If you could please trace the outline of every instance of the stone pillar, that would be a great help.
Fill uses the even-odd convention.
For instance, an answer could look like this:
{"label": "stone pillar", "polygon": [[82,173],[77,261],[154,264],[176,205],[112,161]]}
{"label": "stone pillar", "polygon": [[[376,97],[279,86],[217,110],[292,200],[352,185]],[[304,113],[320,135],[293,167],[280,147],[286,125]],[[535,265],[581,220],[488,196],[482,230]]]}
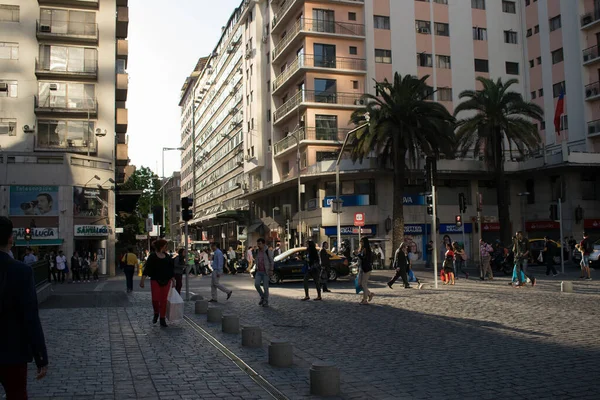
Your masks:
{"label": "stone pillar", "polygon": [[568,293],[573,293],[573,283],[569,281],[564,281],[562,282],[561,283],[561,292]]}
{"label": "stone pillar", "polygon": [[262,335],[260,327],[244,327],[242,330],[242,346],[247,347],[257,348],[262,346]]}
{"label": "stone pillar", "polygon": [[207,314],[209,307],[208,308],[209,304],[208,301],[204,300],[197,300],[195,303],[195,314]]}
{"label": "stone pillar", "polygon": [[340,374],[339,369],[333,363],[322,361],[315,361],[310,369],[310,392],[312,395],[323,396],[338,396],[340,392]]}
{"label": "stone pillar", "polygon": [[240,325],[239,321],[239,317],[235,315],[223,315],[222,320],[222,332],[226,333],[235,334],[239,333]]}
{"label": "stone pillar", "polygon": [[283,340],[273,340],[269,346],[268,351],[269,364],[273,366],[280,367],[290,367],[293,363],[293,349],[292,345],[288,342]]}
{"label": "stone pillar", "polygon": [[210,322],[221,322],[222,318],[222,308],[213,307],[212,308],[208,308],[207,321]]}

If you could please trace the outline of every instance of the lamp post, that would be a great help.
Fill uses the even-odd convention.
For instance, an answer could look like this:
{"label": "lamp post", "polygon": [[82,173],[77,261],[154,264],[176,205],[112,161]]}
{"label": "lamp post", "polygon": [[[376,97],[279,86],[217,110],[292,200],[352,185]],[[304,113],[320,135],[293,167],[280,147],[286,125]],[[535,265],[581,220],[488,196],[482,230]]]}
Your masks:
{"label": "lamp post", "polygon": [[279,211],[280,209],[280,208],[276,206],[276,208],[275,206],[272,210],[272,218],[275,222],[275,211]]}
{"label": "lamp post", "polygon": [[[161,227],[165,227],[166,230],[165,222],[166,218],[165,213],[166,215],[165,198],[165,188],[166,184],[163,184],[162,189],[162,202],[163,214],[162,218]],[[165,179],[164,172],[164,157],[165,151],[181,151],[185,149],[181,147],[175,148],[169,148],[163,147],[162,152],[162,177],[163,181]]]}

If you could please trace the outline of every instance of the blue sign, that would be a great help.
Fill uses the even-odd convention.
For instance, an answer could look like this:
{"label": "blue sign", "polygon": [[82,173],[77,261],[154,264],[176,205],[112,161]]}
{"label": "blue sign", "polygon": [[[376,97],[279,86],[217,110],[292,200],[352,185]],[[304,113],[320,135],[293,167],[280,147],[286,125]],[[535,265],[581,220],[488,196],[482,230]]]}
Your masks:
{"label": "blue sign", "polygon": [[[342,195],[339,199],[343,201],[343,207],[362,206],[366,206],[370,205],[369,199],[369,195]],[[324,198],[323,203],[323,208],[330,208],[332,205],[332,201],[337,198],[334,196],[329,196]]]}
{"label": "blue sign", "polygon": [[[354,226],[341,226],[341,235],[347,236],[350,235],[355,235],[357,236],[359,232],[359,228]],[[372,235],[376,235],[377,229],[377,225],[365,225],[361,231],[363,236],[367,235],[371,236]],[[326,237],[327,236],[337,236],[337,226],[324,227]]]}
{"label": "blue sign", "polygon": [[[458,227],[457,228],[455,224],[440,224],[440,228],[439,231],[440,233],[449,234],[453,234],[462,233],[462,227]],[[467,224],[464,224],[465,233],[472,233],[473,231],[473,224],[469,223],[465,223]]]}
{"label": "blue sign", "polygon": [[431,233],[431,225],[427,224],[428,225],[422,224],[405,224],[404,227],[404,234],[407,235],[422,235],[426,233],[424,232]]}
{"label": "blue sign", "polygon": [[425,204],[425,196],[419,195],[411,195],[405,194],[403,197],[403,205],[408,206],[426,205]]}

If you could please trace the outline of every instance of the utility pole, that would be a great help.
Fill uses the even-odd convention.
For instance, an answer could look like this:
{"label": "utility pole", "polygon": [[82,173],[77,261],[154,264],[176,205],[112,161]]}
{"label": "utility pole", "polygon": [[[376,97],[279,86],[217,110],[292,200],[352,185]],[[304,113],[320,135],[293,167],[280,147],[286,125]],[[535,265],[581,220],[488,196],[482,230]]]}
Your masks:
{"label": "utility pole", "polygon": [[432,204],[432,230],[433,252],[434,276],[435,288],[438,289],[438,258],[437,235],[436,236],[437,228],[437,202],[436,189],[437,163],[435,157],[426,157],[426,167],[427,179],[431,188]]}

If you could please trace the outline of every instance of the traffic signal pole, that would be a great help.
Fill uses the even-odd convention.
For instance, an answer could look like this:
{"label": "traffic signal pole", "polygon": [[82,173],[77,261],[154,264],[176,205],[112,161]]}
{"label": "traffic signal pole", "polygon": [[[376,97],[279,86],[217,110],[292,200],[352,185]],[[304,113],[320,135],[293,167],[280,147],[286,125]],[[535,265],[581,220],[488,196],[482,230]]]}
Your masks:
{"label": "traffic signal pole", "polygon": [[188,238],[188,223],[187,219],[184,223],[185,246],[185,252],[184,250],[185,258],[186,268],[184,269],[186,277],[185,284],[186,282],[186,301],[190,301],[189,281],[189,277],[188,262],[188,257],[189,259],[188,252],[189,243]]}
{"label": "traffic signal pole", "polygon": [[433,211],[432,216],[432,228],[433,250],[434,277],[435,287],[438,290],[438,259],[437,232],[437,208],[436,210],[437,200],[435,184],[432,178],[431,188],[432,192]]}

